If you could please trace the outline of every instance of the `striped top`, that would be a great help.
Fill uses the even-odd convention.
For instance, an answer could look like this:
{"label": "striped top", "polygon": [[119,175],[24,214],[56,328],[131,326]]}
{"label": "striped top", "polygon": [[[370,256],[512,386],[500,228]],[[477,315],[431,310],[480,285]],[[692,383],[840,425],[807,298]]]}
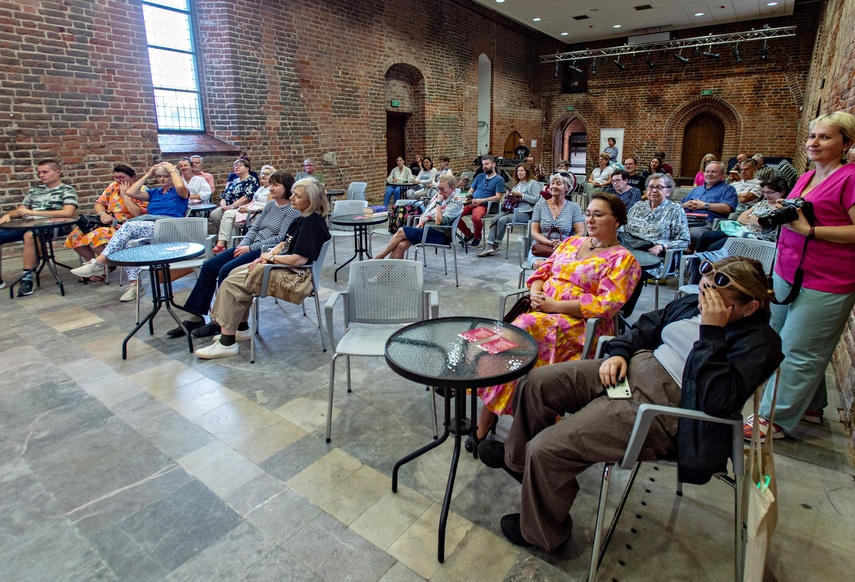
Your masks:
{"label": "striped top", "polygon": [[282,206],[277,206],[275,201],[271,201],[266,204],[259,217],[253,221],[246,235],[239,246],[249,246],[251,250],[259,250],[264,246],[275,246],[284,239],[290,225],[301,213],[289,204]]}

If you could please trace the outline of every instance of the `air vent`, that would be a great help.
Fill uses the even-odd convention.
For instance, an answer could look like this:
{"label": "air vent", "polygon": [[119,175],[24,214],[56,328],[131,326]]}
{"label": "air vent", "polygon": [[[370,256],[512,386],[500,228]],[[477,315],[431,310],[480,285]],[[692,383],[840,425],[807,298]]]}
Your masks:
{"label": "air vent", "polygon": [[574,16],[573,19],[578,21],[581,20],[589,19],[589,16],[585,15],[582,15],[578,16]]}
{"label": "air vent", "polygon": [[636,11],[650,10],[653,7],[650,5],[639,5],[641,6],[636,6],[634,7]]}

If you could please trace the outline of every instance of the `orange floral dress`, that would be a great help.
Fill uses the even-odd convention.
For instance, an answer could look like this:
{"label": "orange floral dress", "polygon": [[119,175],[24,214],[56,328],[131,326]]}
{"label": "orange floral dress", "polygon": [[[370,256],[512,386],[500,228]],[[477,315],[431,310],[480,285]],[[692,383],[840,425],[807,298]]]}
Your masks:
{"label": "orange floral dress", "polygon": [[[529,312],[518,317],[512,324],[528,332],[538,343],[538,358],[534,367],[580,359],[585,339],[586,319],[596,317],[606,319],[600,327],[598,335],[611,335],[615,332],[612,319],[631,296],[641,277],[641,270],[636,260],[628,250],[620,246],[609,248],[598,254],[582,259],[577,259],[577,253],[588,238],[571,236],[559,245],[554,252],[527,280],[527,287],[538,279],[544,280],[543,293],[557,300],[580,300],[583,319],[564,314]],[[487,408],[499,415],[513,415],[511,403],[517,381],[478,389],[478,395]]]}
{"label": "orange floral dress", "polygon": [[[97,247],[106,245],[118,229],[106,225],[94,229],[85,235],[76,226],[68,236],[64,244],[65,248],[75,248],[83,246]],[[95,203],[103,205],[108,213],[112,214],[120,224],[133,217],[127,208],[120,194],[120,190],[118,182],[113,182],[108,186]],[[135,201],[145,214],[147,205],[145,201]]]}

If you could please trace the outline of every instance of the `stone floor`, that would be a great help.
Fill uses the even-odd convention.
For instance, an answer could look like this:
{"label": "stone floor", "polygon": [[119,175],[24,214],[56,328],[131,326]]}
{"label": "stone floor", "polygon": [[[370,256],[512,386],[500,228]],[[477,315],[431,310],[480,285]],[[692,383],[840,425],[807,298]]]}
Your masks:
{"label": "stone floor", "polygon": [[[174,325],[165,314],[157,317],[153,337],[143,331],[131,341],[129,360],[121,360],[121,341],[133,324],[134,305],[117,302],[122,290],[115,284],[80,284],[65,270],[66,297],[45,277],[33,297],[11,300],[0,291],[0,537],[0,579],[7,580],[471,580],[583,580],[586,576],[598,484],[596,469],[582,475],[582,491],[573,509],[575,528],[571,541],[556,555],[520,549],[505,542],[498,528],[500,515],[519,510],[519,485],[467,456],[461,459],[448,531],[446,563],[436,561],[436,530],[451,450],[449,442],[402,469],[399,493],[391,493],[390,478],[394,461],[430,440],[429,400],[423,388],[397,377],[381,360],[360,359],[353,366],[353,394],[337,385],[332,445],[324,442],[330,352],[322,353],[313,309],[305,319],[297,306],[264,301],[256,364],[250,364],[247,346],[234,359],[201,361],[188,354],[186,341],[168,339],[164,333]],[[800,427],[794,437],[776,443],[781,515],[769,558],[768,580],[837,580],[850,577],[855,565],[855,486],[843,431],[833,401],[821,427]],[[683,498],[674,495],[674,470],[644,466],[601,570],[602,580],[725,580],[733,578],[730,489],[721,483],[686,488]],[[460,256],[461,287],[442,271],[440,258],[430,255],[425,287],[439,291],[441,315],[470,314],[496,317],[498,293],[515,288],[518,270],[514,257],[477,258],[472,253]],[[331,258],[323,273],[322,299],[346,287],[346,275],[333,285]],[[646,288],[635,314],[652,309],[653,289]],[[175,283],[180,301],[190,291],[192,276]],[[20,267],[20,258],[3,262],[7,281]],[[338,240],[339,261],[350,253],[349,241]],[[502,419],[498,437],[504,437],[512,419]],[[670,300],[675,290],[665,288],[660,303]],[[59,257],[71,263],[74,254],[62,250]]]}

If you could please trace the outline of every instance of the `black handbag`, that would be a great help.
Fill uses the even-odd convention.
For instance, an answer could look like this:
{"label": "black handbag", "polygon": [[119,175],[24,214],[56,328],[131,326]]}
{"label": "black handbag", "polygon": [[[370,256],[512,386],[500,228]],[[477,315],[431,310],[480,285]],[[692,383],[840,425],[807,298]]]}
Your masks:
{"label": "black handbag", "polygon": [[531,312],[531,300],[529,295],[522,295],[505,315],[502,320],[506,323],[511,323],[518,317],[523,314]]}
{"label": "black handbag", "polygon": [[100,215],[96,214],[84,214],[79,216],[76,226],[78,227],[83,234],[87,234],[97,228],[105,225],[100,221]]}

